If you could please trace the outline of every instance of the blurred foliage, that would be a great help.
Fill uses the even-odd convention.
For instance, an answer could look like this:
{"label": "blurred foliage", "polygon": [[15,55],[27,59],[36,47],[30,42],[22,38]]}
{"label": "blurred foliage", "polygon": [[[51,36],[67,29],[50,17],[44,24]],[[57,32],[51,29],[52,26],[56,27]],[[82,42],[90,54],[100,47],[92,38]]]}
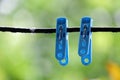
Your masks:
{"label": "blurred foliage", "polygon": [[[55,34],[31,34],[13,33],[5,32],[7,33],[0,32],[1,37],[0,40],[0,80],[119,80],[120,78],[114,78],[117,76],[120,76],[119,68],[120,62],[120,53],[119,55],[120,49],[119,50],[120,44],[120,33],[93,33],[92,39],[93,45],[93,62],[89,66],[85,66],[81,64],[80,59],[77,52],[78,48],[78,43],[79,33],[70,33],[69,36],[69,52],[70,60],[68,65],[64,67],[59,65],[56,59],[55,58]],[[64,0],[0,0],[0,26],[6,26],[25,27],[36,28],[55,28],[56,22],[56,18],[60,17],[64,17],[68,18],[69,22],[69,27],[75,26],[79,26],[80,24],[80,19],[84,16],[91,16],[93,19],[93,26],[120,26],[120,22],[119,24],[120,18],[120,8],[119,10],[120,5],[120,1],[118,0]],[[112,75],[115,73],[117,75]]]}

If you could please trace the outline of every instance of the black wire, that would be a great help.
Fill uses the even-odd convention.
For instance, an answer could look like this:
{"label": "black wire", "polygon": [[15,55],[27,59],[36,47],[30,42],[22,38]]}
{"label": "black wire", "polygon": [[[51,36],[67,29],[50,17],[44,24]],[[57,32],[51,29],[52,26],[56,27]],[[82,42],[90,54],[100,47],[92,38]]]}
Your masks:
{"label": "black wire", "polygon": [[[3,32],[10,32],[17,33],[15,32],[24,33],[55,33],[56,31],[56,29],[55,28],[41,29],[35,28],[37,29],[31,28],[20,28],[6,27],[0,27],[0,31]],[[118,27],[114,28],[116,27],[112,28],[114,27],[92,27],[91,30],[93,32],[120,32],[120,28]],[[78,27],[74,27],[72,28],[67,28],[67,32],[79,32],[80,30],[80,28]]]}

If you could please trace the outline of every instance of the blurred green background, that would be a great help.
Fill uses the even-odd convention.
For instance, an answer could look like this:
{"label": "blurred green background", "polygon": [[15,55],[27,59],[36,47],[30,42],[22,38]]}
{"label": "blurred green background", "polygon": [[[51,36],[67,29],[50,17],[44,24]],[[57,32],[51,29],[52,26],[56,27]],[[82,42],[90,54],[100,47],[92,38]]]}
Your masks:
{"label": "blurred green background", "polygon": [[[114,80],[114,75],[110,75],[116,70],[117,72],[119,68],[115,68],[113,71],[113,69],[110,65],[114,63],[115,64],[119,67],[120,63],[120,33],[103,33],[97,32],[99,33],[93,33],[92,37],[93,47],[93,62],[89,66],[85,66],[81,64],[80,59],[77,52],[78,52],[78,44],[79,34],[78,32],[69,34],[69,56],[70,60],[68,65],[64,67],[60,65],[59,64],[57,60],[55,58],[55,34],[32,34],[18,33],[0,32],[0,80]],[[93,26],[114,26],[119,27],[120,25],[120,0],[0,0],[0,26],[4,26],[34,28],[55,28],[56,22],[56,18],[60,17],[64,17],[68,18],[69,26],[70,27],[75,26],[79,26],[80,24],[80,19],[85,16],[91,16],[93,19]],[[119,72],[115,75],[120,75]],[[120,80],[120,78],[115,79]]]}

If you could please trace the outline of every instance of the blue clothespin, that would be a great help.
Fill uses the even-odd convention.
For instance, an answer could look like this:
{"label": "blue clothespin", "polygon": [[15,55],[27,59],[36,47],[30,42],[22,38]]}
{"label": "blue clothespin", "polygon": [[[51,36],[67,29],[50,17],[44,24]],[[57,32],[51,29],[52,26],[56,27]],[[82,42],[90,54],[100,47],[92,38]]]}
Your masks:
{"label": "blue clothespin", "polygon": [[92,34],[91,30],[92,24],[92,19],[89,17],[83,17],[81,21],[80,35],[79,42],[78,53],[80,57],[81,55],[81,58],[82,64],[87,65],[91,63],[92,61]]}
{"label": "blue clothespin", "polygon": [[57,19],[56,32],[56,47],[55,56],[57,60],[58,60],[60,64],[64,66],[68,64],[68,36],[67,32],[68,22],[66,18],[59,18]]}

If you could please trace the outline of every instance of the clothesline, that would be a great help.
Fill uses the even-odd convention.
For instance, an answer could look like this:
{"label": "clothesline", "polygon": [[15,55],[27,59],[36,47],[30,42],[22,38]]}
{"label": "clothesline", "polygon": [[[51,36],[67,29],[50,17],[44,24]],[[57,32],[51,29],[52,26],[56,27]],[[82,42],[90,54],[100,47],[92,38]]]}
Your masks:
{"label": "clothesline", "polygon": [[[48,34],[57,32],[56,31],[56,29],[54,28],[43,28],[45,29],[37,28],[20,28],[14,27],[10,27],[6,26],[8,27],[4,26],[6,27],[0,27],[0,32],[6,32],[19,33],[47,33]],[[92,27],[91,30],[93,32],[120,32],[120,27]],[[72,26],[74,27],[70,28],[67,28],[67,32],[71,33],[72,32],[79,32],[80,30],[79,26],[77,27]]]}

